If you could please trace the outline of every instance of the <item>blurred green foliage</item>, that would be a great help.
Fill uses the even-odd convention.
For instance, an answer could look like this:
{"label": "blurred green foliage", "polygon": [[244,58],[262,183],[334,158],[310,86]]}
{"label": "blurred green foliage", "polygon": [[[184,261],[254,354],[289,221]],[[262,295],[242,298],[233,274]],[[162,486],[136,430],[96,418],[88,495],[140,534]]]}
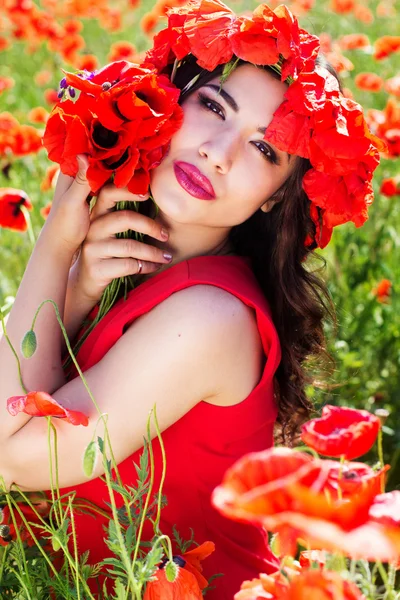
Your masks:
{"label": "blurred green foliage", "polygon": [[[387,408],[391,413],[384,429],[385,459],[392,465],[389,488],[398,487],[400,480],[400,430],[397,413],[400,408],[400,304],[399,296],[400,272],[399,250],[400,246],[400,196],[387,198],[379,194],[380,181],[384,178],[396,175],[400,170],[399,160],[382,160],[374,181],[375,201],[371,208],[369,220],[361,230],[350,224],[337,229],[329,246],[321,253],[326,260],[325,277],[337,310],[337,327],[335,331],[328,329],[329,349],[336,361],[335,373],[328,383],[332,384],[329,390],[308,389],[317,407],[330,403],[365,408],[373,412],[376,408]],[[44,44],[32,54],[27,53],[24,42],[15,42],[10,49],[0,53],[0,75],[11,77],[16,81],[14,87],[0,95],[0,111],[10,111],[21,123],[26,123],[29,110],[36,106],[46,106],[42,89],[35,84],[34,75],[45,68],[53,73],[53,79],[47,87],[56,88],[62,75],[60,68],[72,68],[61,63],[59,57],[50,53]],[[301,18],[302,25],[317,36],[326,31],[335,39],[342,35],[352,33],[367,33],[372,44],[380,35],[398,35],[398,18],[376,18],[372,24],[364,25],[351,14],[339,15],[330,10],[328,1],[316,0],[315,7]],[[35,206],[31,216],[34,231],[37,236],[43,223],[39,210],[52,198],[52,192],[40,192],[40,183],[49,164],[44,150],[38,154],[15,160],[9,170],[0,171],[0,187],[13,187],[25,190]],[[117,33],[105,32],[96,20],[83,20],[86,45],[84,52],[96,54],[100,64],[105,64],[111,43],[120,40],[132,41],[140,52],[151,44],[139,28],[140,17],[152,7],[152,3],[144,2],[134,11],[126,10],[123,29]],[[0,229],[0,306],[15,294],[32,247],[27,235]],[[374,93],[359,91],[354,84],[355,74],[365,71],[375,72],[386,79],[400,73],[400,52],[379,63],[373,59],[372,48],[343,53],[354,63],[355,69],[343,75],[343,84],[353,92],[356,99],[366,108],[384,108],[389,95],[385,92]],[[388,304],[379,303],[373,293],[373,289],[384,277],[394,283]],[[254,9],[257,2],[229,2],[229,6],[238,11]],[[374,14],[378,2],[371,0],[368,4]],[[370,458],[373,462],[377,455],[371,454]]]}

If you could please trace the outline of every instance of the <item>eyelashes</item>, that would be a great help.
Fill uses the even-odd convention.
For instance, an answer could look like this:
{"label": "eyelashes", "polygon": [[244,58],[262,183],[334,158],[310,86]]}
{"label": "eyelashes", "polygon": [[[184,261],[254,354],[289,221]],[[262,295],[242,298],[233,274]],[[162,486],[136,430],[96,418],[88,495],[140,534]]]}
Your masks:
{"label": "eyelashes", "polygon": [[[201,92],[198,92],[198,97],[201,107],[209,112],[212,112],[224,120],[225,120],[225,116],[224,111],[220,104],[210,98]],[[262,157],[271,163],[276,165],[281,164],[276,154],[265,142],[257,141],[253,141],[253,143],[258,150]]]}

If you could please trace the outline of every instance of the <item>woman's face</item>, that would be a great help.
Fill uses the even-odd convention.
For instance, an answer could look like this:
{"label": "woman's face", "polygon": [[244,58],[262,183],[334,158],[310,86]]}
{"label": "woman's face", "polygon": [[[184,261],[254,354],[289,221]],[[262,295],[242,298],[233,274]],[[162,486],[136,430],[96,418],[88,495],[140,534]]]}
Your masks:
{"label": "woman's face", "polygon": [[[275,111],[282,102],[287,87],[269,73],[252,65],[245,64],[237,68],[222,86],[223,93],[218,94],[219,76],[213,79],[186,98],[182,106],[184,113],[183,125],[173,137],[169,151],[160,165],[152,171],[151,190],[155,201],[163,213],[176,222],[214,227],[229,227],[242,223],[260,208],[268,210],[273,204],[266,202],[288,177],[295,164],[295,157],[289,158],[286,152],[281,152],[263,139],[265,129],[269,124]],[[183,179],[181,170],[176,168],[176,161],[192,164],[210,181],[216,197],[210,200],[195,197],[178,181]]]}

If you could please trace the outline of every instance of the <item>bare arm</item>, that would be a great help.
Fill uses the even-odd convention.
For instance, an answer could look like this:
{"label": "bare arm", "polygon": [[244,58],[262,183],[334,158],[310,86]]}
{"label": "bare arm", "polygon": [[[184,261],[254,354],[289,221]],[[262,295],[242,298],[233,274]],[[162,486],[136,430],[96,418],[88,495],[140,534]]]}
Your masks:
{"label": "bare arm", "polygon": [[[89,216],[86,198],[90,190],[84,171],[80,171],[75,179],[64,175],[58,179],[52,211],[42,230],[23,277],[7,323],[7,331],[21,363],[23,381],[27,390],[42,390],[50,393],[64,384],[64,377],[61,364],[61,332],[57,323],[53,307],[45,305],[39,315],[35,329],[38,340],[38,350],[29,360],[23,358],[20,348],[23,337],[31,327],[34,316],[41,302],[50,298],[56,303],[62,318],[68,274],[72,258],[80,239],[85,237],[89,224]],[[31,419],[25,415],[20,415],[16,418],[10,416],[6,409],[6,402],[9,397],[24,393],[19,380],[16,360],[8,345],[7,340],[3,337],[0,341],[0,451],[5,440]],[[75,211],[75,220],[70,218],[71,211]]]}
{"label": "bare arm", "polygon": [[[159,422],[162,431],[174,423],[200,401],[217,394],[223,386],[229,371],[240,355],[244,335],[248,332],[249,317],[248,308],[227,292],[208,286],[196,286],[176,293],[148,313],[137,319],[101,361],[84,373],[102,412],[108,414],[108,427],[117,464],[142,446],[149,412],[156,402]],[[47,422],[41,418],[34,418],[5,440],[0,455],[0,470],[8,483],[15,482],[26,490],[46,489],[50,487],[46,438]],[[75,485],[87,480],[82,472],[82,458],[85,448],[92,438],[98,416],[81,381],[78,377],[53,393],[53,397],[65,407],[84,412],[89,416],[89,427],[75,427],[53,418],[58,433],[59,478],[61,487]],[[98,476],[104,471],[99,464],[93,476]],[[102,426],[97,429],[98,435],[103,435]]]}

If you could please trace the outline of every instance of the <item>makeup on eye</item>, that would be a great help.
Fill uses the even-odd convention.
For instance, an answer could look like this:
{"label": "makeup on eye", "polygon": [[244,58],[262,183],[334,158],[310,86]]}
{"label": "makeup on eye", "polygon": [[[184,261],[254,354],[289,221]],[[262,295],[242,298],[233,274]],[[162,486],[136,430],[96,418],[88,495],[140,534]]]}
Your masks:
{"label": "makeup on eye", "polygon": [[[215,114],[225,120],[225,116],[224,111],[220,104],[203,93],[198,91],[198,98],[201,105],[204,109]],[[281,165],[281,159],[274,151],[271,147],[264,142],[260,140],[260,141],[253,140],[252,142],[264,158],[273,164],[277,165]],[[235,102],[235,108],[232,107],[235,112],[237,107]],[[218,86],[211,86],[211,85],[207,87],[214,87],[218,88]],[[230,101],[228,105],[231,105]],[[259,144],[261,147],[260,149]]]}

